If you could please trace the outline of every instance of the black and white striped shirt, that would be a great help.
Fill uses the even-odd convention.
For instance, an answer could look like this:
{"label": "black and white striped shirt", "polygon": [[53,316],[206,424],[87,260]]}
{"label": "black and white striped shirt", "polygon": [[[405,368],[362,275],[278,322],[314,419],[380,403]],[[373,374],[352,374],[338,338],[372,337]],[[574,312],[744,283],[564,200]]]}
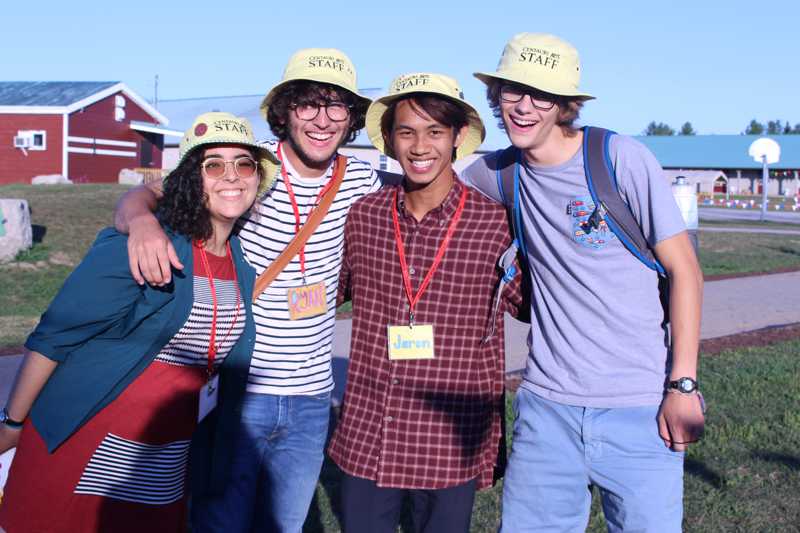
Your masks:
{"label": "black and white striped shirt", "polygon": [[[355,201],[381,187],[376,174],[370,164],[349,156],[344,180],[326,216],[305,245],[305,272],[307,283],[312,284],[325,281],[328,312],[324,315],[290,321],[286,290],[302,285],[299,256],[295,257],[260,296],[253,307],[257,335],[248,380],[247,392],[282,395],[317,394],[329,391],[333,388],[331,368],[331,345],[334,326],[336,296],[344,242],[343,233],[347,213]],[[279,175],[256,211],[242,227],[240,237],[247,259],[259,275],[283,251],[295,235],[295,216],[285,185]],[[289,165],[285,163],[303,224],[316,201],[318,194],[331,177],[332,164],[324,178],[304,179]],[[277,141],[263,143],[276,153]]]}

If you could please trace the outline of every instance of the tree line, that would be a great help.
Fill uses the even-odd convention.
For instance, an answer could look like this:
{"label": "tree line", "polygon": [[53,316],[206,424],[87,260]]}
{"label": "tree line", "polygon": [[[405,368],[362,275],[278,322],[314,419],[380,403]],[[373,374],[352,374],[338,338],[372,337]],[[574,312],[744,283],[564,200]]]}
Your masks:
{"label": "tree line", "polygon": [[[746,135],[783,135],[800,134],[800,123],[796,123],[793,127],[789,121],[771,120],[764,124],[753,118],[742,133]],[[677,131],[667,124],[662,122],[651,121],[642,133],[647,136],[697,135],[690,121],[685,122],[678,131]]]}

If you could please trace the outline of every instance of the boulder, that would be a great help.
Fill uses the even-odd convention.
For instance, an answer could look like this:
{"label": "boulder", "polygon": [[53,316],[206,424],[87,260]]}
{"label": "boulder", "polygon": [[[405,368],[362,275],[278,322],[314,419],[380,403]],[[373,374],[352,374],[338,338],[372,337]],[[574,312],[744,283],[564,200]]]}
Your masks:
{"label": "boulder", "polygon": [[35,176],[31,181],[32,185],[49,185],[70,184],[74,183],[70,179],[61,175],[56,174],[52,175],[43,175]]}
{"label": "boulder", "polygon": [[11,261],[19,252],[32,247],[32,231],[30,210],[27,201],[23,199],[0,199],[0,263]]}
{"label": "boulder", "polygon": [[139,185],[144,183],[144,175],[140,173],[133,170],[124,168],[119,172],[118,179],[119,184],[128,185]]}

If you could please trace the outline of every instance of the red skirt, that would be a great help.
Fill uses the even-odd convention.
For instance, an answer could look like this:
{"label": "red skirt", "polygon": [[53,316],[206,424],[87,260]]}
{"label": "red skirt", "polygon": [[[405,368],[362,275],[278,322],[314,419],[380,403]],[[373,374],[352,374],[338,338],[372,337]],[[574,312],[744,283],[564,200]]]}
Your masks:
{"label": "red skirt", "polygon": [[87,532],[140,533],[144,531],[185,533],[187,528],[187,469],[190,439],[197,423],[198,394],[205,381],[204,368],[176,365],[155,361],[119,396],[50,454],[38,432],[29,420],[23,429],[0,506],[0,525],[9,533],[82,533]]}

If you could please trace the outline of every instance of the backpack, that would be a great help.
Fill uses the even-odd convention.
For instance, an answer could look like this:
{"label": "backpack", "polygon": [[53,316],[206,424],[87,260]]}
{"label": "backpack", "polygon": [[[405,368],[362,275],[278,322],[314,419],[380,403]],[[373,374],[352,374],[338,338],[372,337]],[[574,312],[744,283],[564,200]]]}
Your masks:
{"label": "backpack", "polygon": [[[598,227],[601,221],[605,221],[609,228],[626,248],[643,264],[658,273],[660,298],[664,312],[664,323],[668,323],[668,278],[663,267],[657,259],[633,214],[619,193],[614,168],[609,155],[609,140],[615,132],[601,128],[587,126],[583,128],[584,136],[582,148],[587,186],[595,206],[594,210],[582,226],[587,233]],[[517,148],[511,146],[497,152],[496,178],[502,201],[507,210],[515,242],[522,256],[520,264],[529,270],[527,248],[522,231],[522,218],[519,206],[520,167],[522,154]]]}

